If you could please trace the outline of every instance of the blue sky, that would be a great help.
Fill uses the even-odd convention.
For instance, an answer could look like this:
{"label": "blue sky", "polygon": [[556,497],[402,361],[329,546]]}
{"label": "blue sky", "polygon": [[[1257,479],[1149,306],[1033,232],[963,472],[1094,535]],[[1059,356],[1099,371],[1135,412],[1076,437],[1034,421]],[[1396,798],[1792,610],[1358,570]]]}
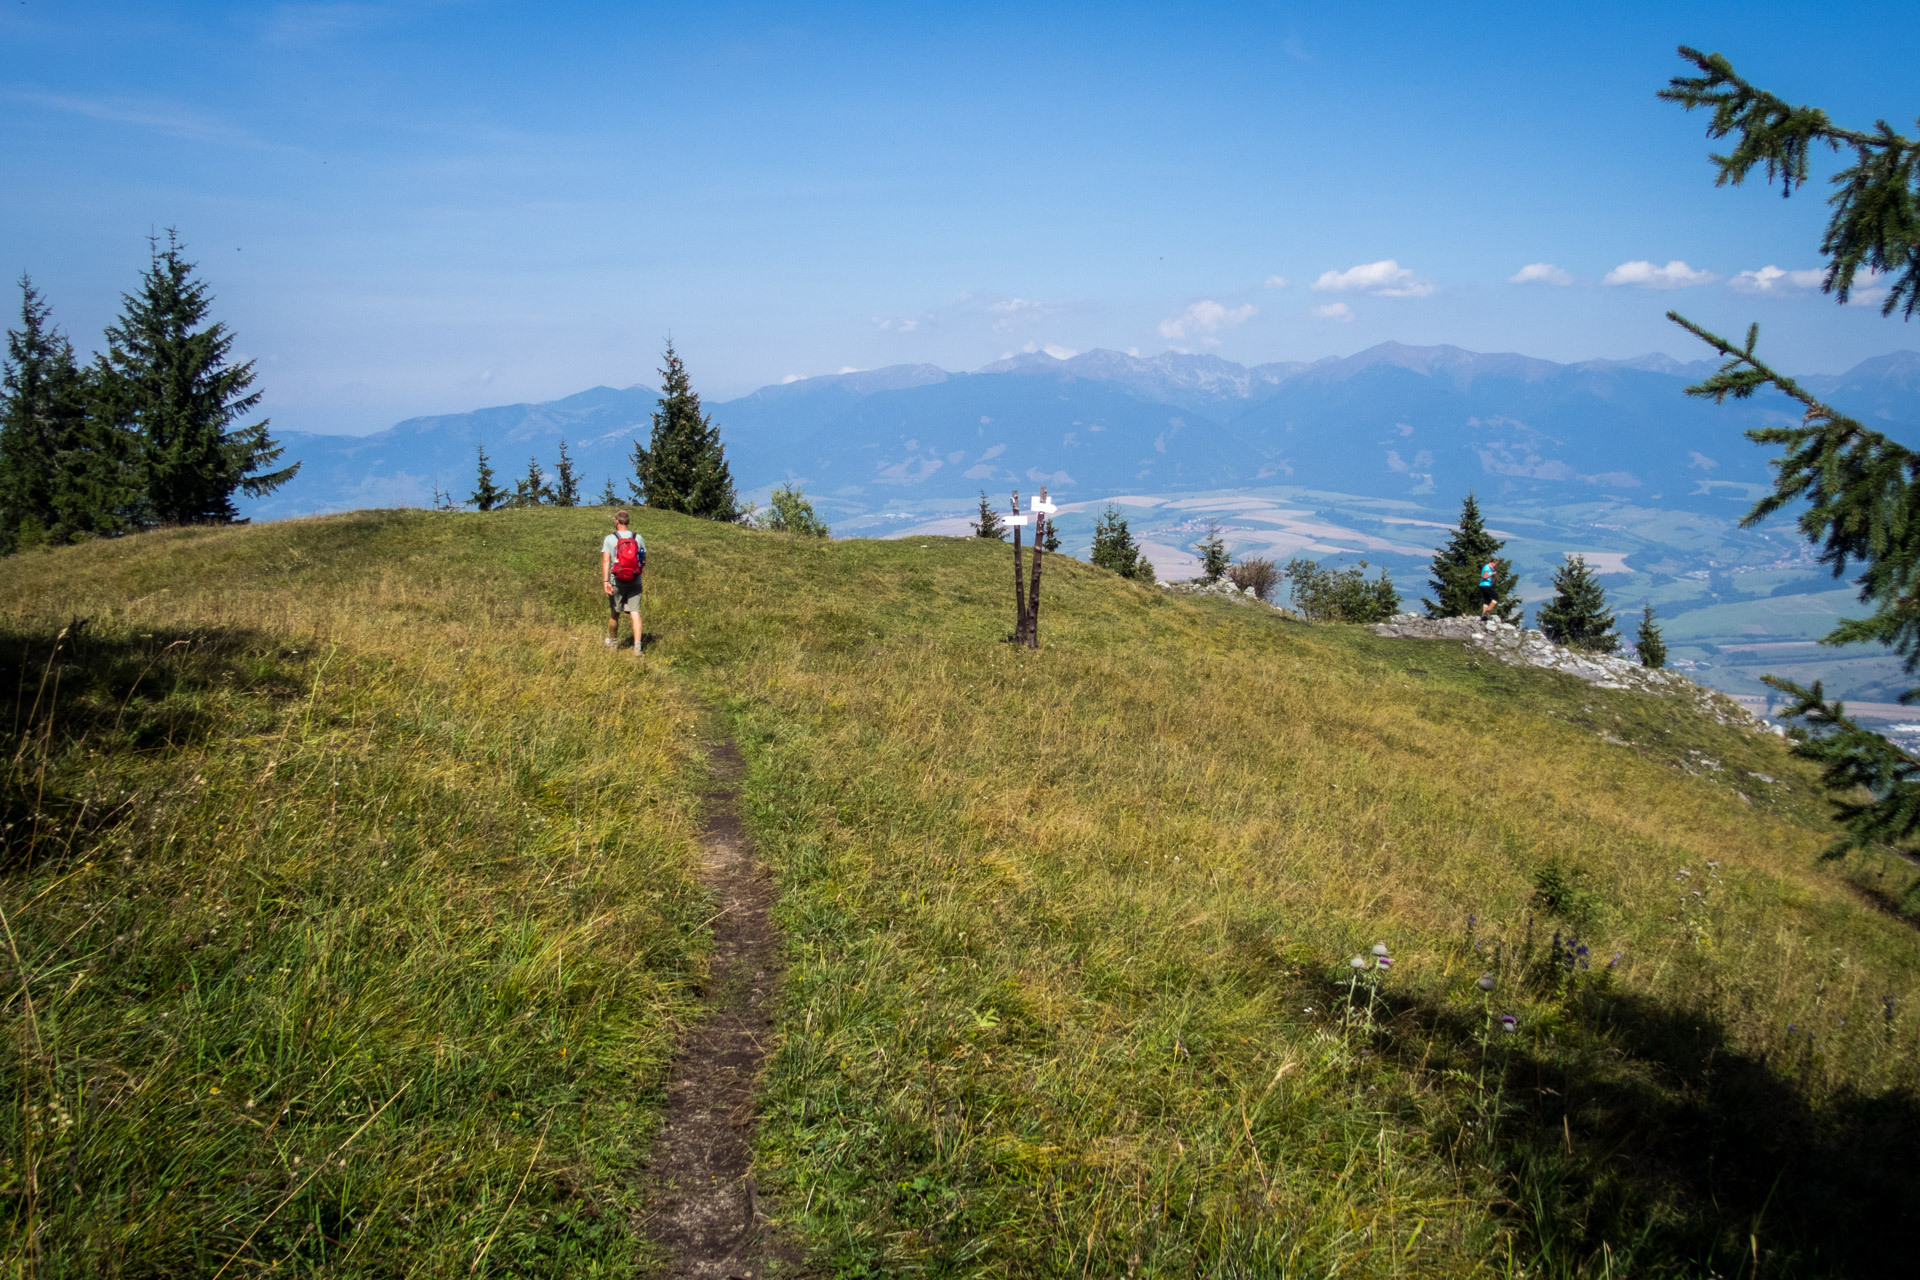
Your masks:
{"label": "blue sky", "polygon": [[1670,305],[1729,330],[1759,319],[1766,348],[1790,369],[1831,370],[1920,341],[1920,330],[1800,288],[1791,273],[1816,268],[1825,193],[1714,188],[1701,117],[1655,101],[1683,42],[1727,53],[1749,78],[1859,126],[1879,117],[1912,128],[1920,30],[1906,4],[1042,5],[152,4],[0,0],[0,269],[31,272],[80,346],[90,347],[144,264],[150,229],[179,227],[284,429],[374,431],[403,417],[649,381],[669,330],[711,400],[789,377],[915,361],[969,369],[1021,349],[1207,350],[1245,363],[1347,354],[1386,339],[1569,358],[1696,352],[1661,316]]}

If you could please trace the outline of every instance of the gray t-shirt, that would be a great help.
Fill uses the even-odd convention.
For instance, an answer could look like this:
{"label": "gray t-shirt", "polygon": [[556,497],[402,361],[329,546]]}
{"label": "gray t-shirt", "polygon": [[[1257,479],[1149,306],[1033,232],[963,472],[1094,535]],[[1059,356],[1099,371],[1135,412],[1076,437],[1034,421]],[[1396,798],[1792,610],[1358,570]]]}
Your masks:
{"label": "gray t-shirt", "polygon": [[[607,534],[603,540],[603,553],[607,558],[607,572],[609,580],[612,580],[613,567],[617,559],[617,542],[621,539],[618,532]],[[640,560],[643,567],[646,559],[646,548],[643,537],[636,533],[629,533],[630,538],[637,543]]]}

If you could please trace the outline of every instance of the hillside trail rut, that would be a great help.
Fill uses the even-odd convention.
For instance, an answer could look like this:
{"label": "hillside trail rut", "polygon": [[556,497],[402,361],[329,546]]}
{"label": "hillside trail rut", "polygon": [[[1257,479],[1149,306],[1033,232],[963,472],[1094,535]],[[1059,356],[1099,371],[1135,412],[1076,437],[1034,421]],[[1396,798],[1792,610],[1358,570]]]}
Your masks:
{"label": "hillside trail rut", "polygon": [[666,1112],[644,1175],[644,1231],[670,1258],[667,1274],[680,1280],[759,1280],[771,1262],[791,1264],[797,1259],[774,1235],[750,1173],[754,1127],[754,1089],[769,1046],[772,1023],[772,996],[779,974],[778,936],[769,918],[773,892],[740,813],[740,789],[745,764],[733,739],[716,728],[707,742],[714,781],[703,797],[701,882],[715,894],[714,946],[704,993],[707,1016],[688,1030],[669,1071]]}

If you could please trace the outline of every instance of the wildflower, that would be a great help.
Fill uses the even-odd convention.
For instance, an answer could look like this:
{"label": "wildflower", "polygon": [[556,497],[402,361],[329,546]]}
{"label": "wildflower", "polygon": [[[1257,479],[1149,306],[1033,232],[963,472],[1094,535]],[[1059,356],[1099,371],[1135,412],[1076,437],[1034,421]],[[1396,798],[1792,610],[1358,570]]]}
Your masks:
{"label": "wildflower", "polygon": [[1477,986],[1484,992],[1490,992],[1495,988],[1496,982],[1494,975],[1490,972],[1485,972],[1477,981]]}
{"label": "wildflower", "polygon": [[1376,943],[1372,948],[1372,954],[1377,957],[1387,957],[1389,954],[1389,948],[1383,943]]}
{"label": "wildflower", "polygon": [[1391,957],[1387,956],[1379,956],[1376,961],[1376,967],[1381,970],[1385,970],[1390,969],[1392,962]]}
{"label": "wildflower", "polygon": [[1623,953],[1619,952],[1615,952],[1607,967],[1611,969],[1617,967],[1623,957]]}
{"label": "wildflower", "polygon": [[1363,956],[1355,955],[1349,961],[1350,967],[1356,971],[1363,971],[1367,966],[1367,961]]}
{"label": "wildflower", "polygon": [[1503,1033],[1511,1033],[1517,1031],[1517,1016],[1510,1014],[1502,1014],[1499,1019]]}

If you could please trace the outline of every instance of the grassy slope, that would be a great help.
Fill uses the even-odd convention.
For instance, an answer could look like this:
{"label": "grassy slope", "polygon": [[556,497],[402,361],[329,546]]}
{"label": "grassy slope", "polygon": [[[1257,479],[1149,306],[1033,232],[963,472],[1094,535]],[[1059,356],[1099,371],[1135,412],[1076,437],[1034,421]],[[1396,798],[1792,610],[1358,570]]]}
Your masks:
{"label": "grassy slope", "polygon": [[[20,692],[1,900],[25,978],[3,951],[8,1006],[5,1256],[44,1275],[258,1273],[267,1263],[339,1274],[464,1274],[481,1251],[495,1274],[624,1272],[637,1255],[630,1174],[699,951],[706,903],[689,878],[698,767],[687,700],[664,682],[612,664],[592,633],[566,625],[530,583],[590,582],[593,570],[550,521],[438,521],[381,515],[251,529],[163,533],[0,563],[0,677]],[[54,633],[74,615],[91,621],[48,662]]]}
{"label": "grassy slope", "polygon": [[[1852,1270],[1896,1247],[1912,1213],[1920,938],[1814,857],[1826,838],[1808,777],[1773,740],[1707,725],[1669,705],[1423,645],[1153,594],[1081,565],[1051,560],[1040,653],[1007,647],[1006,549],[970,539],[815,545],[650,515],[649,627],[662,637],[646,675],[597,648],[589,581],[600,512],[366,516],[77,549],[0,566],[15,638],[88,613],[109,635],[219,626],[239,671],[150,701],[253,727],[165,747],[113,739],[56,763],[72,792],[147,787],[136,817],[88,838],[109,856],[64,855],[8,871],[0,896],[22,942],[42,1040],[14,1001],[14,1248],[22,1242],[22,1166],[88,1142],[87,1208],[37,1202],[43,1251],[118,1248],[120,1258],[221,1259],[289,1189],[296,1194],[260,1235],[312,1256],[371,1233],[348,1269],[452,1271],[498,1226],[486,1267],[567,1272],[555,1248],[614,1261],[632,1244],[614,1212],[574,1227],[581,1202],[617,1203],[651,1082],[699,939],[687,869],[690,688],[723,703],[748,754],[754,824],[779,877],[792,962],[765,1103],[761,1169],[822,1261],[843,1274],[1468,1274],[1511,1271],[1726,1274],[1751,1252],[1762,1274]],[[124,1139],[128,1117],[170,1117],[206,1147],[153,1154]],[[113,1098],[61,1130],[35,1100],[82,1083]],[[296,1180],[410,1078],[414,1082],[321,1181]],[[313,1098],[271,1133],[244,1113],[239,1094]],[[1393,971],[1350,987],[1345,957],[1383,940]],[[1578,930],[1593,967],[1562,967],[1549,937]],[[1869,864],[1851,877],[1895,894],[1909,870]],[[561,1000],[531,994],[565,938]],[[302,643],[315,633],[339,643],[325,673]],[[434,796],[398,823],[380,797]],[[237,1191],[208,1185],[214,1168],[253,1178]],[[1560,873],[1551,909],[1535,893],[1548,867]]]}

